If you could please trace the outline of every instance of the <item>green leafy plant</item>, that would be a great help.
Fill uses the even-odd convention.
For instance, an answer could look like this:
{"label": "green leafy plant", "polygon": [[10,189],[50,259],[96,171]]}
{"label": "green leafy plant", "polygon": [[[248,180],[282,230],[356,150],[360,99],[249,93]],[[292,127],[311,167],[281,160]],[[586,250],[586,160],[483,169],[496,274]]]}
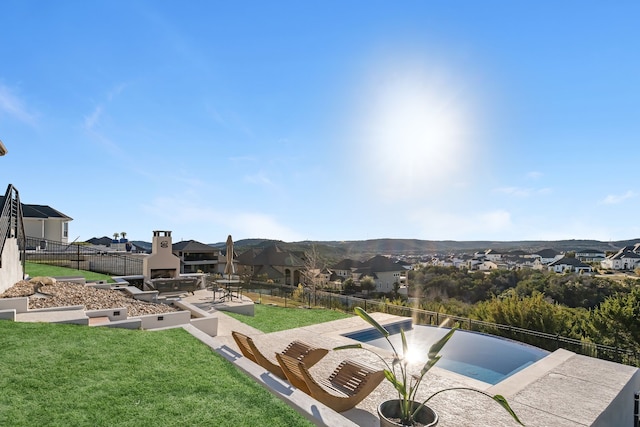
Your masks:
{"label": "green leafy plant", "polygon": [[[379,354],[359,344],[352,344],[334,348],[334,350],[340,350],[358,348],[370,351],[382,360],[386,367],[384,371],[386,379],[392,384],[397,392],[400,403],[401,424],[408,426],[415,425],[415,416],[425,404],[435,396],[446,391],[457,390],[469,390],[486,396],[492,399],[502,406],[519,424],[523,425],[504,397],[500,395],[492,395],[477,389],[465,387],[452,387],[435,392],[422,402],[416,401],[416,394],[426,374],[438,361],[441,357],[439,353],[457,329],[453,327],[447,334],[431,346],[428,355],[428,360],[418,374],[409,374],[408,369],[408,364],[405,356],[408,350],[408,346],[404,330],[401,329],[402,355],[398,352],[389,338],[390,333],[363,309],[357,306],[354,311],[364,320],[375,328],[386,340],[392,349],[393,359],[390,363]],[[414,406],[414,401],[421,404]]]}

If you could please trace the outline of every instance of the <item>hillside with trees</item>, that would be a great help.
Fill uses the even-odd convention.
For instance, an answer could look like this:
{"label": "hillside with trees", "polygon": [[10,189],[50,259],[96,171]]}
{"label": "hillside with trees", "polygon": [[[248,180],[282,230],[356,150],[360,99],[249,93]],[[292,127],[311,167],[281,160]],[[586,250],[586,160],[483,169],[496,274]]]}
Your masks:
{"label": "hillside with trees", "polygon": [[535,270],[499,270],[490,272],[467,272],[451,267],[422,267],[409,273],[409,295],[422,309],[466,317],[477,320],[527,329],[640,352],[640,279],[627,278],[620,281],[603,277],[574,274],[557,274],[552,272]]}

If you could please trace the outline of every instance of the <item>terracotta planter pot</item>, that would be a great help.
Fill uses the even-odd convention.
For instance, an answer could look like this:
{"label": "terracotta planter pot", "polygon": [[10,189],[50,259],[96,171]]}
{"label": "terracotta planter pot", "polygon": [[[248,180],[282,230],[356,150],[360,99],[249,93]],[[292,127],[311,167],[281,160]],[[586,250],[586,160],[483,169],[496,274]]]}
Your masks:
{"label": "terracotta planter pot", "polygon": [[[384,402],[379,405],[377,410],[380,418],[380,427],[392,427],[405,426],[394,419],[400,419],[400,400],[390,400]],[[437,425],[438,421],[438,415],[434,410],[427,406],[423,406],[414,418],[415,421],[426,427],[432,427]],[[412,402],[412,406],[413,410],[419,406],[419,402]]]}

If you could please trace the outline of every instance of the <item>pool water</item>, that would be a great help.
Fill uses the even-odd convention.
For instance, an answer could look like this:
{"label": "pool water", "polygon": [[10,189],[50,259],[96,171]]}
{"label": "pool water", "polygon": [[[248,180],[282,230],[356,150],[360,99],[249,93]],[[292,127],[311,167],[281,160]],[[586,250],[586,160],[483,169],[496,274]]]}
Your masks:
{"label": "pool water", "polygon": [[[549,352],[532,346],[485,334],[467,331],[457,330],[449,340],[440,353],[441,357],[436,366],[490,384],[496,384],[549,354]],[[426,363],[429,349],[434,343],[448,332],[449,328],[439,328],[431,326],[417,325],[410,329],[405,329],[405,333],[412,356],[412,361]],[[374,329],[351,334],[347,337],[375,346],[386,349],[390,349],[388,343]],[[395,328],[389,338],[399,353],[403,352],[399,328]]]}

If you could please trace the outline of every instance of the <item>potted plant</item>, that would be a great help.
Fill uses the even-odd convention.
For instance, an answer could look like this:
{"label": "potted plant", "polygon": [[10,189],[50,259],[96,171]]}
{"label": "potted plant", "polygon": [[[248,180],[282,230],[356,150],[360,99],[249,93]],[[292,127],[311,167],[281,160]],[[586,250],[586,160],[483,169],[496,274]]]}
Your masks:
{"label": "potted plant", "polygon": [[435,396],[443,392],[453,390],[469,390],[486,396],[494,400],[504,408],[519,424],[523,425],[504,397],[500,395],[492,395],[477,389],[465,387],[452,387],[434,392],[423,401],[416,401],[416,394],[426,374],[437,362],[442,357],[438,354],[457,329],[453,327],[447,334],[430,347],[427,361],[418,374],[409,374],[406,356],[408,346],[404,330],[401,330],[402,354],[398,352],[389,338],[389,332],[365,311],[362,307],[357,307],[353,310],[363,319],[377,330],[387,341],[393,353],[393,359],[390,363],[379,354],[368,349],[359,344],[353,344],[337,347],[333,350],[360,348],[370,351],[382,360],[385,365],[384,373],[386,378],[394,387],[398,394],[397,399],[382,402],[378,408],[381,427],[404,426],[435,426],[438,421],[438,415],[425,404]]}

